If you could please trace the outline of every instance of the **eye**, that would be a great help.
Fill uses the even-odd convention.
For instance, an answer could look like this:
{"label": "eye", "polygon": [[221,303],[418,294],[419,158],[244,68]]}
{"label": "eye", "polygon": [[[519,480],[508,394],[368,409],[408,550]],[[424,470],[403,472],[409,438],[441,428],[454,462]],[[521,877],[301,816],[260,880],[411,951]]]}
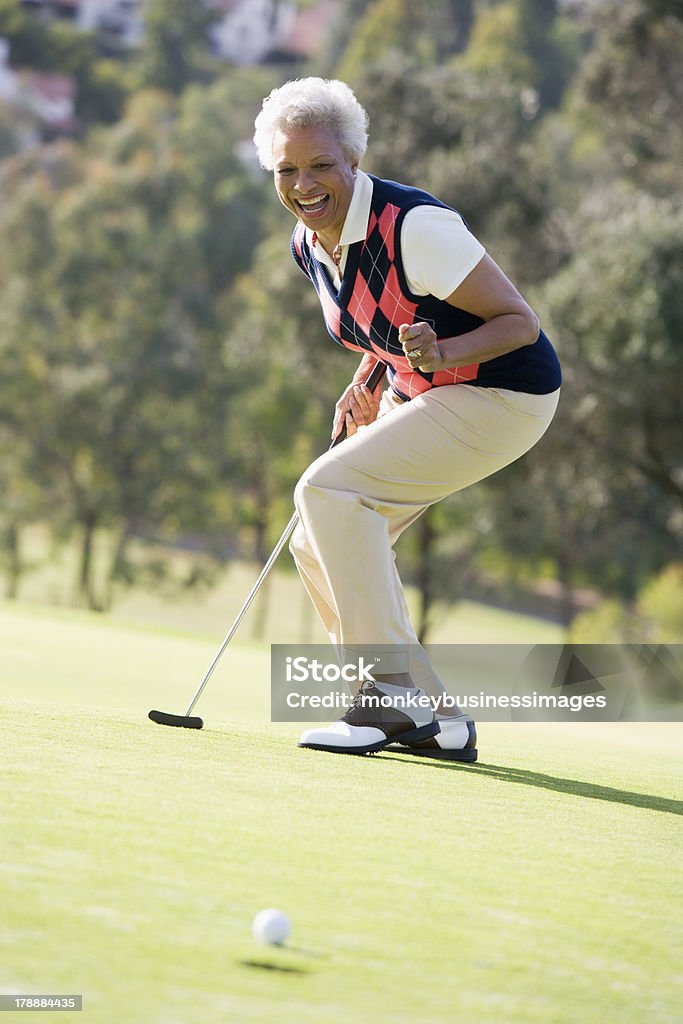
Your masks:
{"label": "eye", "polygon": [[331,163],[319,163],[315,165],[314,164],[314,169],[319,170],[325,170],[329,169],[332,165]]}
{"label": "eye", "polygon": [[289,175],[293,173],[293,168],[286,167],[284,168],[279,168],[276,173],[281,176]]}

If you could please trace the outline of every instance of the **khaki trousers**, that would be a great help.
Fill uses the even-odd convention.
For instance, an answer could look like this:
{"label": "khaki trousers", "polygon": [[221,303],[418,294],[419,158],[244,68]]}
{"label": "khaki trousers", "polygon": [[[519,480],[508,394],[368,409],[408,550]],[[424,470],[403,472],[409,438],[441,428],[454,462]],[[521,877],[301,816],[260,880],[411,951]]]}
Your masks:
{"label": "khaki trousers", "polygon": [[464,384],[437,387],[404,404],[389,390],[384,392],[378,419],[317,459],[303,474],[294,492],[300,520],[289,545],[300,575],[333,644],[342,649],[345,659],[380,648],[382,673],[410,671],[415,684],[435,698],[446,692],[418,641],[409,615],[392,548],[399,536],[430,505],[494,473],[523,455],[543,436],[555,412],[560,394],[537,395]]}

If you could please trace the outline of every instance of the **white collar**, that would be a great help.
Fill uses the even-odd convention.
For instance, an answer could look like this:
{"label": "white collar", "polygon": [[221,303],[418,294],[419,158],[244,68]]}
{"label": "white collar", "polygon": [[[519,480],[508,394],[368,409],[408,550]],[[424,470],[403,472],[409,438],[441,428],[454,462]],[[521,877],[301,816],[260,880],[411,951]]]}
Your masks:
{"label": "white collar", "polygon": [[[367,228],[370,215],[373,187],[372,179],[364,172],[358,169],[355,180],[354,189],[342,230],[339,243],[342,249],[356,242],[364,240],[367,234]],[[306,227],[306,239],[310,247],[312,244],[313,230]],[[322,246],[316,255],[320,258]]]}

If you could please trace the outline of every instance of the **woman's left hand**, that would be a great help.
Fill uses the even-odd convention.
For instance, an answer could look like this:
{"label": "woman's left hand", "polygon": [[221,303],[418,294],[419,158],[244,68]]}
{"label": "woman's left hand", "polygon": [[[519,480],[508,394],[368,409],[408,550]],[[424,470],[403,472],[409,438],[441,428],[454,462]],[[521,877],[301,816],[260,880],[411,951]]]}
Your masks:
{"label": "woman's left hand", "polygon": [[420,322],[411,325],[403,324],[399,326],[399,340],[412,368],[421,370],[427,373],[431,373],[440,369],[443,364],[443,357],[435,333],[427,323]]}

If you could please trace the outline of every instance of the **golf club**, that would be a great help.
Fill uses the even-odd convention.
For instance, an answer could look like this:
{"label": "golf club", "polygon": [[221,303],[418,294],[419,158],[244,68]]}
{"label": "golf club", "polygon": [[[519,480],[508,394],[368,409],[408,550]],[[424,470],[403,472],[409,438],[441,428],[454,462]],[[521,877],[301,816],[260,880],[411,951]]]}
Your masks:
{"label": "golf club", "polygon": [[[204,676],[184,715],[177,715],[156,710],[150,710],[148,717],[157,724],[194,729],[201,729],[204,723],[200,717],[192,716],[191,713],[208,682],[214,670],[266,577],[292,534],[298,522],[298,512],[295,511],[271,554]],[[377,362],[366,381],[366,387],[374,393],[384,377],[387,367],[384,362]],[[330,446],[330,450],[346,438],[346,426],[344,425]]]}

